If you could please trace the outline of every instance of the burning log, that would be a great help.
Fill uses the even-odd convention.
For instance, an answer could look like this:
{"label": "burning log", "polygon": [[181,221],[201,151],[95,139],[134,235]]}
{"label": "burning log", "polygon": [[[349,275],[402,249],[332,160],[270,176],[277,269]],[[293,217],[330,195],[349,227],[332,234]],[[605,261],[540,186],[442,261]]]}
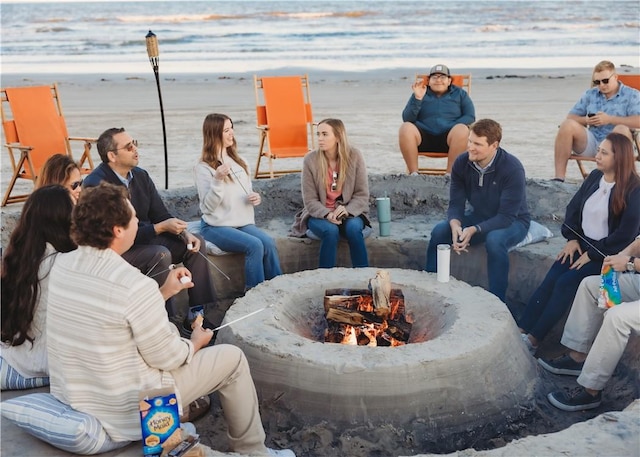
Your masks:
{"label": "burning log", "polygon": [[375,278],[370,281],[371,290],[365,289],[329,289],[325,291],[324,303],[325,313],[328,325],[325,335],[325,342],[330,342],[359,345],[384,346],[395,346],[404,344],[409,340],[412,324],[405,319],[404,297],[400,289],[392,289],[389,274],[385,271],[379,271]]}

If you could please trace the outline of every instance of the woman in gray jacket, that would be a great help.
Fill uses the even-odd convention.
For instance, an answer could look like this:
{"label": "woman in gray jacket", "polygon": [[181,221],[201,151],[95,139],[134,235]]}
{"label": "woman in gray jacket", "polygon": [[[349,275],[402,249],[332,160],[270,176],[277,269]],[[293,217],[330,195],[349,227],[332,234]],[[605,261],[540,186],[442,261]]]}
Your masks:
{"label": "woman in gray jacket", "polygon": [[369,204],[368,178],[364,159],[360,151],[349,145],[343,121],[336,119],[325,119],[318,124],[317,132],[319,148],[305,155],[302,176],[302,192],[304,207],[296,222],[292,231],[294,236],[303,236],[308,229],[321,240],[319,268],[333,268],[336,264],[338,242],[341,236],[347,239],[353,267],[368,267],[368,257],[363,235],[363,228],[370,225],[367,215]]}

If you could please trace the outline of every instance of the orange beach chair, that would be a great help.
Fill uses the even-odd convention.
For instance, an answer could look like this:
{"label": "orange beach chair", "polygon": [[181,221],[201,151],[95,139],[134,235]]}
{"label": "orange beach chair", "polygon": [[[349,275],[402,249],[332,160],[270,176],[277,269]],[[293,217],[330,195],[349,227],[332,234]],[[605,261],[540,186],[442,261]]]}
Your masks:
{"label": "orange beach chair", "polygon": [[93,162],[90,155],[91,143],[97,141],[92,138],[69,137],[56,84],[48,86],[21,87],[0,89],[1,118],[7,147],[12,167],[12,175],[2,201],[2,206],[11,203],[26,201],[30,193],[18,195],[11,195],[17,180],[22,179],[33,181],[34,186],[41,167],[48,158],[56,154],[72,154],[70,141],[83,141],[84,151],[78,164],[84,174],[89,173],[93,168]]}
{"label": "orange beach chair", "polygon": [[[452,84],[462,88],[470,94],[471,90],[471,74],[451,74]],[[447,171],[446,162],[444,168],[438,167],[419,167],[417,171],[421,174],[434,175],[444,175]],[[441,152],[428,152],[418,151],[418,157],[425,157],[433,159],[440,159],[448,160],[448,154]],[[418,74],[415,79],[425,79],[425,85],[428,80],[429,76],[425,74]]]}
{"label": "orange beach chair", "polygon": [[[313,118],[310,97],[308,76],[291,76],[259,77],[255,75],[254,80],[256,103],[257,125],[259,132],[259,142],[260,146],[256,168],[254,175],[254,179],[272,178],[289,173],[299,172],[301,168],[276,170],[273,163],[276,158],[301,158],[311,149],[315,147],[315,139],[313,135]],[[269,160],[269,171],[260,171],[261,158],[266,156]]]}

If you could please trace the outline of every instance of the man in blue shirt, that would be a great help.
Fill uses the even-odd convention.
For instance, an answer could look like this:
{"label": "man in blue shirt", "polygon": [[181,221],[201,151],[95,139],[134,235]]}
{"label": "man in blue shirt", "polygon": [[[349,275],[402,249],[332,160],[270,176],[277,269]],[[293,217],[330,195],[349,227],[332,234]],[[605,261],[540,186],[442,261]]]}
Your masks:
{"label": "man in blue shirt", "polygon": [[475,121],[475,108],[466,91],[452,84],[449,68],[441,64],[431,67],[427,82],[421,79],[414,82],[412,86],[413,93],[402,113],[403,123],[399,131],[399,146],[407,167],[409,174],[418,174],[418,152],[441,152],[448,153],[447,172],[450,172],[456,157],[465,151],[469,132],[468,125]]}
{"label": "man in blue shirt", "polygon": [[614,64],[609,61],[601,61],[595,67],[593,73],[593,87],[587,90],[574,106],[560,126],[555,141],[555,181],[564,181],[568,162],[572,152],[578,155],[586,157],[595,157],[598,146],[611,131],[623,134],[632,140],[632,135],[630,129],[640,129],[640,91],[627,86],[618,81]]}
{"label": "man in blue shirt", "polygon": [[[502,136],[501,125],[490,119],[482,119],[471,125],[468,143],[468,151],[459,156],[452,167],[449,204],[446,221],[439,222],[432,231],[427,252],[426,272],[437,272],[437,244],[452,244],[452,250],[458,254],[466,252],[469,245],[485,243],[487,254],[488,290],[504,302],[508,283],[509,261],[508,249],[525,238],[530,224],[530,216],[526,199],[525,171],[521,163],[516,157],[499,147]],[[465,211],[467,202],[473,210]]]}

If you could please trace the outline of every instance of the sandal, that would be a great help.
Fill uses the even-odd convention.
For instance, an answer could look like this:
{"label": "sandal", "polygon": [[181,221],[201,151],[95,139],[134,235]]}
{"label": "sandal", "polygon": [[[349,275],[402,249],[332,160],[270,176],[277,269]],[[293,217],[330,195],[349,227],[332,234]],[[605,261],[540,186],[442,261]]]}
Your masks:
{"label": "sandal", "polygon": [[204,416],[208,413],[210,409],[211,403],[209,396],[202,396],[197,399],[189,404],[187,409],[184,413],[180,418],[180,422],[183,423],[196,421]]}

